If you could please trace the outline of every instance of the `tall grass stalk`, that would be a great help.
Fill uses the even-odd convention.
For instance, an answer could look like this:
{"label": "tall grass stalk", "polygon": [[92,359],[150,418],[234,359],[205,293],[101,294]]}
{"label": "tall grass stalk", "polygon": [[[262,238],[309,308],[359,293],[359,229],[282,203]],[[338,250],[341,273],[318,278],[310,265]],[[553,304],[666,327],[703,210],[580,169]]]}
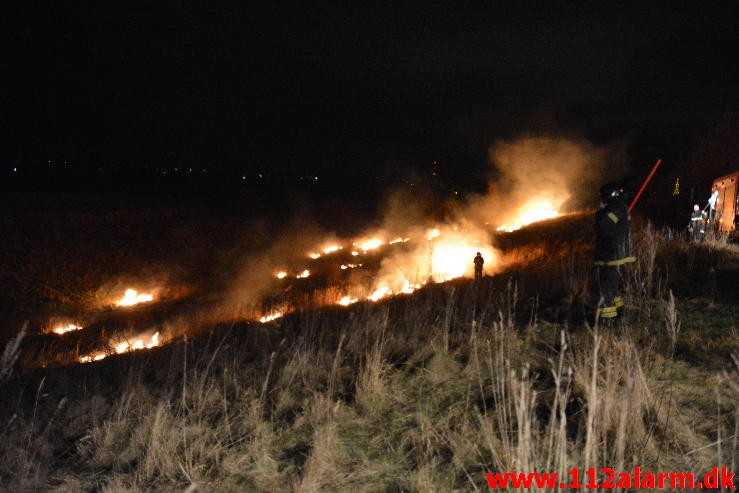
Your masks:
{"label": "tall grass stalk", "polygon": [[20,332],[7,343],[0,358],[0,384],[9,378],[16,363],[19,357],[21,344],[26,334],[28,326],[28,321],[25,321],[22,326]]}
{"label": "tall grass stalk", "polygon": [[675,300],[672,290],[669,290],[669,296],[665,304],[665,312],[666,328],[670,343],[670,356],[673,358],[681,326],[681,323],[678,318]]}

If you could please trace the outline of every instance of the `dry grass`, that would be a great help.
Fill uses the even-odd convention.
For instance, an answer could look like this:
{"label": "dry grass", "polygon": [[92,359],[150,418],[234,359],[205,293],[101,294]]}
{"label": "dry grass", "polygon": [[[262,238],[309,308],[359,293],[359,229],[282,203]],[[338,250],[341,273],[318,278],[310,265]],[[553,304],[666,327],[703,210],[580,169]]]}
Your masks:
{"label": "dry grass", "polygon": [[7,342],[0,358],[0,384],[11,376],[14,367],[19,357],[21,344],[25,336],[27,328],[28,322],[25,322],[19,332]]}
{"label": "dry grass", "polygon": [[[236,325],[152,351],[6,380],[2,390],[9,399],[0,417],[0,490],[111,491],[477,491],[486,489],[485,471],[566,471],[575,466],[659,471],[682,470],[703,473],[715,464],[736,467],[739,415],[736,361],[724,355],[739,352],[735,307],[711,311],[715,328],[708,337],[690,315],[690,305],[681,297],[677,266],[687,260],[702,265],[707,250],[712,261],[735,254],[728,245],[687,245],[663,231],[648,229],[636,237],[641,261],[627,278],[628,318],[614,330],[547,314],[570,310],[576,299],[588,310],[588,270],[574,251],[552,255],[531,267],[476,284],[464,281],[435,286],[382,304],[359,303],[350,309],[330,308],[300,311],[271,326]],[[723,353],[697,349],[686,353],[683,343],[710,338],[722,341]]]}

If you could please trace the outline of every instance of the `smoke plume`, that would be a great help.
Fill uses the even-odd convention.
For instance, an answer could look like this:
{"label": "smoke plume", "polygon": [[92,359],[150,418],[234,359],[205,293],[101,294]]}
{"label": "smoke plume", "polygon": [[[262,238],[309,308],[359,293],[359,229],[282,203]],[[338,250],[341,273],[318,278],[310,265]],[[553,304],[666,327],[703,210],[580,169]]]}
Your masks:
{"label": "smoke plume", "polygon": [[592,204],[599,184],[616,169],[620,169],[623,164],[623,151],[618,147],[598,147],[583,139],[527,136],[515,140],[497,142],[489,149],[489,159],[496,175],[490,184],[487,195],[472,200],[469,215],[496,227],[511,226],[527,221],[529,215],[572,211]]}

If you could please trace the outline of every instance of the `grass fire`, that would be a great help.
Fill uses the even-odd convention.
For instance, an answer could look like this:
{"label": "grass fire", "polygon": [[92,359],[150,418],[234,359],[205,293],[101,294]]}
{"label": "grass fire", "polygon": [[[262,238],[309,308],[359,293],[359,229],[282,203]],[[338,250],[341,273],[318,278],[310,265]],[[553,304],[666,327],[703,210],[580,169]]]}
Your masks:
{"label": "grass fire", "polygon": [[95,352],[90,354],[79,356],[78,361],[81,363],[87,363],[99,361],[113,354],[120,354],[136,350],[149,349],[160,346],[159,333],[157,332],[149,337],[138,337],[134,340],[124,340],[111,344],[111,350],[107,352]]}
{"label": "grass fire", "polygon": [[213,492],[236,493],[563,491],[567,490],[707,490],[736,491],[739,456],[739,86],[737,2],[580,2],[572,8],[516,2],[150,2],[18,2],[4,9],[0,145],[0,492]]}
{"label": "grass fire", "polygon": [[143,303],[151,302],[154,298],[153,294],[144,293],[140,293],[134,289],[127,289],[124,294],[123,297],[116,302],[116,305],[125,307],[137,305]]}
{"label": "grass fire", "polygon": [[[0,411],[4,426],[0,443],[0,487],[11,490],[52,489],[62,490],[205,489],[224,491],[340,491],[367,487],[393,491],[468,491],[482,488],[484,472],[526,469],[562,472],[582,466],[706,471],[737,459],[739,348],[735,276],[739,250],[720,235],[695,243],[634,213],[633,234],[636,262],[622,273],[624,311],[617,323],[605,327],[593,263],[595,205],[552,173],[535,193],[521,177],[509,177],[509,186],[425,210],[389,206],[370,224],[330,232],[311,224],[286,221],[281,231],[223,213],[218,219],[229,227],[204,236],[201,231],[214,223],[213,210],[191,212],[189,229],[166,233],[172,211],[147,212],[147,227],[163,226],[138,238],[145,244],[134,254],[121,253],[110,262],[110,249],[65,252],[71,267],[57,275],[53,303],[38,300],[20,327],[5,337],[0,384],[10,404]],[[500,159],[550,159],[558,148],[588,175],[600,155],[596,150],[546,141],[501,144]],[[25,264],[40,263],[34,282],[49,283],[49,266],[37,252]],[[141,233],[140,215],[132,213],[119,245]],[[531,149],[536,143],[548,151],[538,158]],[[17,298],[31,307],[31,290]],[[117,211],[118,226],[127,218]]]}

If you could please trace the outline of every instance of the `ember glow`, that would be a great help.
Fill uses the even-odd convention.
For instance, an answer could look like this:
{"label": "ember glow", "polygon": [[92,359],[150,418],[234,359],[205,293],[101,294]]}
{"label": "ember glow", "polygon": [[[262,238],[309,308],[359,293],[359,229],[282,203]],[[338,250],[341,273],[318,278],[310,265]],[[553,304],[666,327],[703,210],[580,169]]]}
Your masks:
{"label": "ember glow", "polygon": [[362,266],[362,264],[342,264],[341,267],[342,270],[352,269],[357,268]]}
{"label": "ember glow", "polygon": [[338,251],[342,249],[342,247],[338,245],[330,245],[323,248],[323,253],[325,254],[329,254]]}
{"label": "ember glow", "polygon": [[307,269],[296,275],[297,278],[306,278],[310,276],[310,271]]}
{"label": "ember glow", "polygon": [[286,277],[287,276],[287,272],[283,271],[280,271],[276,273],[275,276],[277,279],[282,279]]}
{"label": "ember glow", "polygon": [[87,363],[101,360],[113,354],[118,354],[145,349],[150,349],[161,345],[160,336],[159,332],[155,332],[150,338],[141,337],[134,340],[124,340],[113,343],[112,351],[108,352],[97,352],[82,356],[77,359],[81,363]]}
{"label": "ember glow", "polygon": [[52,332],[61,335],[66,333],[83,329],[83,327],[72,323],[71,323],[64,326],[59,326],[52,329]]}
{"label": "ember glow", "polygon": [[118,301],[116,303],[117,306],[131,306],[142,303],[149,302],[153,300],[153,294],[139,293],[133,289],[127,289],[123,297]]}

